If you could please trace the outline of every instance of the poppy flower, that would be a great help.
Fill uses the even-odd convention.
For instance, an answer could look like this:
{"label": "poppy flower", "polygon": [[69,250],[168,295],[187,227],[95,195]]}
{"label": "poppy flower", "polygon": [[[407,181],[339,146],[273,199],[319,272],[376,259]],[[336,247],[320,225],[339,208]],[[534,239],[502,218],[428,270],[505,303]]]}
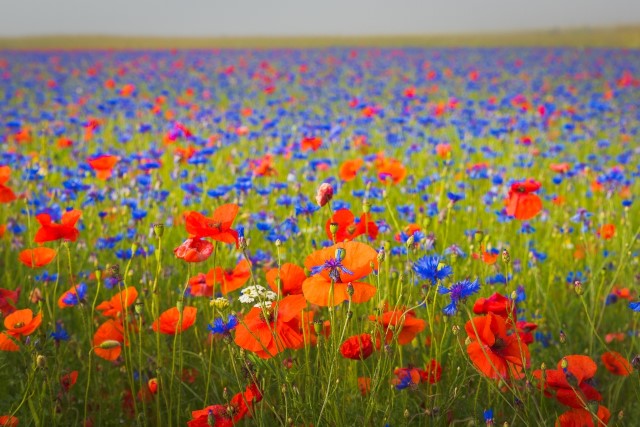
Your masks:
{"label": "poppy flower", "polygon": [[[181,319],[180,312],[177,307],[172,307],[161,314],[159,318],[155,320],[152,326],[153,330],[165,334],[172,335],[183,332],[189,328],[195,323],[197,311],[197,307],[185,306],[183,310]],[[178,323],[181,320],[180,326]]]}
{"label": "poppy flower", "polygon": [[302,294],[302,285],[307,277],[303,268],[291,263],[283,263],[280,268],[273,268],[266,272],[266,280],[272,290],[277,293],[280,286],[282,296],[293,295],[297,295]]}
{"label": "poppy flower", "polygon": [[413,223],[408,225],[403,229],[401,233],[398,233],[394,235],[394,240],[398,242],[402,242],[406,241],[409,237],[413,236],[416,232],[421,232],[421,227],[417,224]]}
{"label": "poppy flower", "polygon": [[597,232],[598,236],[605,240],[608,240],[612,238],[615,234],[616,228],[614,224],[606,224],[599,228]]}
{"label": "poppy flower", "polygon": [[213,244],[210,242],[199,237],[193,237],[186,240],[179,246],[174,249],[174,255],[178,258],[190,263],[195,263],[204,261],[210,257],[213,252]]}
{"label": "poppy flower", "polygon": [[556,173],[565,174],[571,169],[571,165],[569,163],[563,162],[565,163],[553,163],[549,165],[550,169]]}
{"label": "poppy flower", "polygon": [[0,416],[0,427],[17,427],[19,424],[19,419],[16,417],[12,415],[4,415]]}
{"label": "poppy flower", "polygon": [[77,371],[73,371],[68,374],[62,376],[60,380],[61,385],[64,392],[68,392],[76,383],[78,375],[78,371],[76,370]]}
{"label": "poppy flower", "polygon": [[123,344],[125,344],[124,333],[123,327],[119,320],[109,319],[100,325],[94,334],[93,340],[94,352],[96,355],[106,360],[113,361],[119,357],[121,353]]}
{"label": "poppy flower", "polygon": [[273,161],[273,156],[268,154],[258,159],[250,161],[250,170],[252,170],[254,176],[273,176],[277,174]]}
{"label": "poppy flower", "polygon": [[594,418],[591,412],[582,408],[573,408],[560,415],[556,421],[555,426],[558,427],[599,427],[608,425],[610,418],[610,411],[604,406],[599,405],[596,414],[598,422],[594,423]]}
{"label": "poppy flower", "polygon": [[482,314],[493,313],[505,319],[510,323],[516,318],[516,307],[514,301],[498,293],[495,293],[488,298],[481,297],[477,299],[473,307],[473,312],[476,314]]}
{"label": "poppy flower", "polygon": [[373,353],[374,347],[371,335],[365,333],[347,338],[340,346],[340,352],[343,357],[354,360],[365,360]]}
{"label": "poppy flower", "polygon": [[450,156],[451,150],[451,145],[449,144],[445,144],[441,143],[436,145],[436,153],[440,158],[445,159]]}
{"label": "poppy flower", "polygon": [[319,137],[304,137],[301,141],[301,150],[304,151],[313,150],[311,151],[316,151],[321,147],[322,143],[322,139]]}
{"label": "poppy flower", "polygon": [[185,212],[185,224],[186,230],[190,235],[200,238],[208,237],[214,240],[226,243],[234,243],[238,249],[238,235],[237,231],[230,228],[240,208],[235,204],[225,204],[215,209],[212,217],[207,217],[198,212],[192,211]]}
{"label": "poppy flower", "polygon": [[215,284],[221,285],[221,292],[225,295],[243,286],[249,279],[251,275],[250,265],[248,261],[244,258],[239,261],[234,269],[222,269],[220,266],[210,270],[206,275],[201,273],[189,280],[190,292],[191,296],[205,296],[209,297],[213,296]]}
{"label": "poppy flower", "polygon": [[474,317],[466,323],[465,329],[471,341],[467,348],[467,352],[473,363],[480,372],[489,378],[496,379],[507,379],[513,376],[519,376],[520,368],[529,364],[529,351],[527,345],[519,341],[518,337],[514,334],[508,335],[505,319],[490,312],[485,316]]}
{"label": "poppy flower", "polygon": [[595,375],[597,369],[597,365],[589,356],[581,355],[570,355],[564,357],[558,364],[556,370],[548,369],[544,372],[544,378],[541,370],[535,370],[532,375],[539,380],[539,385],[543,390],[547,396],[553,396],[562,404],[574,408],[583,408],[588,401],[602,401],[602,396],[598,392],[591,384],[591,380]]}
{"label": "poppy flower", "polygon": [[413,367],[409,367],[405,368],[396,368],[394,371],[395,378],[390,382],[399,390],[410,388],[416,388],[420,384],[422,376],[421,375],[422,371],[420,369]]}
{"label": "poppy flower", "polygon": [[255,307],[248,313],[244,317],[235,329],[235,343],[246,350],[251,351],[263,359],[267,359],[272,357],[288,348],[293,349],[300,349],[304,343],[301,328],[301,312],[306,306],[306,300],[300,295],[290,295],[277,302],[266,303],[266,308]]}
{"label": "poppy flower", "polygon": [[358,172],[363,165],[364,161],[359,158],[351,160],[348,160],[342,163],[339,170],[339,175],[340,179],[346,182],[350,181],[356,178]]}
{"label": "poppy flower", "polygon": [[539,197],[533,193],[539,190],[541,186],[539,182],[531,179],[522,182],[518,182],[511,185],[507,201],[506,214],[520,220],[528,220],[536,216],[542,209],[542,203]]}
{"label": "poppy flower", "polygon": [[516,329],[523,343],[530,344],[534,342],[534,337],[531,332],[537,329],[538,325],[534,323],[521,320],[516,322]]}
{"label": "poppy flower", "polygon": [[37,243],[41,243],[63,239],[75,242],[79,235],[79,231],[74,226],[82,214],[81,210],[73,209],[64,213],[59,224],[53,223],[49,214],[43,213],[36,216],[37,221],[40,223],[41,227],[36,233],[34,240]]}
{"label": "poppy flower", "polygon": [[96,177],[101,180],[106,180],[112,176],[114,166],[118,163],[119,159],[117,156],[107,155],[102,155],[87,159],[87,162],[92,169],[96,172]]}
{"label": "poppy flower", "polygon": [[406,169],[401,162],[395,159],[387,158],[383,157],[376,161],[376,165],[378,177],[381,182],[385,184],[398,184],[403,181],[407,174]]}
{"label": "poppy flower", "polygon": [[43,267],[51,262],[56,256],[56,251],[50,248],[40,247],[41,248],[30,249],[26,249],[21,252],[18,256],[18,260],[22,263],[28,267],[33,268],[38,268]]}
{"label": "poppy flower", "polygon": [[20,295],[21,289],[11,290],[0,288],[0,312],[4,317],[12,313],[16,310],[15,306],[13,304],[17,303]]}
{"label": "poppy flower", "polygon": [[[362,214],[358,223],[355,222],[355,218],[352,212],[347,209],[340,209],[335,212],[325,225],[325,230],[329,239],[338,242],[342,242],[346,240],[352,240],[361,235],[367,234],[371,240],[375,240],[378,234],[378,227],[375,222],[371,220],[370,214],[366,213]],[[334,235],[330,232],[332,224],[337,224],[337,229]]]}
{"label": "poppy flower", "polygon": [[416,318],[413,310],[406,311],[401,308],[387,311],[378,316],[370,315],[369,319],[379,324],[382,328],[385,334],[385,343],[388,344],[393,340],[394,335],[397,335],[398,344],[403,345],[409,344],[415,337],[420,332],[426,327],[426,321]]}
{"label": "poppy flower", "polygon": [[348,289],[349,285],[353,288],[352,303],[362,303],[371,299],[376,294],[376,288],[370,284],[358,282],[377,268],[377,252],[370,246],[363,243],[350,241],[334,245],[314,252],[306,258],[304,264],[306,268],[312,275],[305,280],[302,285],[304,297],[311,303],[321,306],[335,306],[349,299]]}
{"label": "poppy flower", "polygon": [[370,393],[371,389],[371,378],[369,377],[358,377],[357,380],[358,388],[362,396],[366,396]]}
{"label": "poppy flower", "polygon": [[40,312],[34,317],[31,309],[20,309],[22,310],[17,310],[5,317],[4,321],[5,331],[0,334],[0,351],[19,351],[19,346],[13,341],[18,339],[22,336],[27,336],[31,334],[40,326],[42,319],[42,313]]}
{"label": "poppy flower", "polygon": [[130,306],[135,302],[138,296],[138,292],[135,287],[128,287],[112,297],[110,300],[101,302],[96,308],[99,312],[100,310],[105,317],[119,318],[126,310]]}
{"label": "poppy flower", "polygon": [[4,184],[10,179],[11,172],[11,168],[8,166],[0,166],[0,203],[9,203],[17,198],[14,192],[8,187]]}
{"label": "poppy flower", "polygon": [[421,374],[423,382],[427,382],[433,384],[434,384],[440,381],[442,372],[442,366],[434,358],[427,363],[425,370]]}
{"label": "poppy flower", "polygon": [[610,372],[615,375],[624,376],[628,376],[633,372],[633,368],[631,364],[619,353],[614,351],[605,352],[605,353],[600,357],[606,369]]}
{"label": "poppy flower", "polygon": [[192,412],[192,419],[187,424],[188,427],[208,427],[212,425],[210,420],[213,420],[213,425],[224,427],[232,427],[250,413],[254,405],[262,400],[262,394],[256,383],[252,383],[246,388],[244,393],[238,393],[231,398],[228,405],[214,405]]}

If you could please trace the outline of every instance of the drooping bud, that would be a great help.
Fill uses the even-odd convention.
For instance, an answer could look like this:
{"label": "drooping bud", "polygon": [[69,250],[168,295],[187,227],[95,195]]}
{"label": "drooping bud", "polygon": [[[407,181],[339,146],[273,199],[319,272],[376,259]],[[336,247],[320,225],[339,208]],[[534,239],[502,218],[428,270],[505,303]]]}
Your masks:
{"label": "drooping bud", "polygon": [[275,243],[276,247],[280,247],[282,245],[282,241],[280,239],[276,239]]}
{"label": "drooping bud", "polygon": [[575,280],[574,285],[574,289],[577,295],[583,295],[584,291],[584,289],[580,280]]}
{"label": "drooping bud", "polygon": [[121,346],[121,342],[114,340],[106,340],[97,346],[98,348],[107,350],[119,347]]}
{"label": "drooping bud", "polygon": [[319,186],[316,195],[316,203],[321,207],[325,206],[332,198],[334,194],[333,187],[328,183],[324,183]]}

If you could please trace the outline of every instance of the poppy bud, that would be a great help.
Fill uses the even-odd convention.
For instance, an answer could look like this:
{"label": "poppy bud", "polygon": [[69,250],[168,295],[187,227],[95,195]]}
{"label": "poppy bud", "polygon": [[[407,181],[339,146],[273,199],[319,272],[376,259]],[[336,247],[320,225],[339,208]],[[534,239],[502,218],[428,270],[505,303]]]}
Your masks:
{"label": "poppy bud", "polygon": [[153,378],[148,381],[148,386],[149,390],[152,394],[156,394],[157,392],[158,386],[158,382],[156,378]]}
{"label": "poppy bud", "polygon": [[460,330],[461,329],[459,325],[453,325],[452,328],[452,332],[454,336],[457,336]]}
{"label": "poppy bud", "polygon": [[347,285],[346,291],[350,298],[353,296],[355,289],[354,291],[354,287],[350,281]]}
{"label": "poppy bud", "polygon": [[102,275],[102,271],[100,270],[96,270],[95,272],[95,276],[98,282],[99,280],[100,282]]}
{"label": "poppy bud", "polygon": [[216,422],[216,420],[212,410],[210,410],[207,416],[207,425],[212,427],[215,426]]}
{"label": "poppy bud", "polygon": [[384,262],[386,253],[384,247],[381,247],[379,251],[378,250],[377,259],[379,263],[380,263]]}
{"label": "poppy bud", "polygon": [[227,387],[224,387],[223,390],[223,400],[227,401],[229,398],[229,393]]}
{"label": "poppy bud", "polygon": [[363,212],[365,213],[369,213],[370,211],[371,206],[369,202],[366,200],[364,200],[363,203]]}
{"label": "poppy bud", "polygon": [[332,198],[334,194],[333,187],[328,183],[324,183],[319,186],[316,195],[316,200],[317,204],[321,207],[325,206]]}
{"label": "poppy bud", "polygon": [[323,322],[319,320],[318,321],[314,321],[314,325],[313,323],[315,333],[318,335],[321,334],[323,326]]}
{"label": "poppy bud", "polygon": [[403,415],[404,417],[408,419],[410,417],[410,413],[408,409],[405,409]]}
{"label": "poppy bud", "polygon": [[280,239],[276,239],[275,244],[276,247],[280,247],[282,245],[282,241]]}
{"label": "poppy bud", "polygon": [[36,360],[36,364],[38,368],[44,369],[46,366],[46,357],[42,355],[37,355]]}
{"label": "poppy bud", "polygon": [[121,342],[114,340],[106,340],[96,347],[107,350],[119,347],[121,346]]}
{"label": "poppy bud", "polygon": [[345,258],[346,254],[346,250],[343,248],[337,248],[335,251],[335,259],[339,262],[341,261]]}
{"label": "poppy bud", "polygon": [[505,264],[509,264],[511,260],[510,255],[507,249],[503,249],[502,254],[502,259]]}
{"label": "poppy bud", "polygon": [[159,239],[163,237],[165,225],[162,223],[154,223],[153,225],[153,229],[154,235]]}
{"label": "poppy bud", "polygon": [[559,336],[560,343],[564,344],[566,341],[566,334],[561,329]]}
{"label": "poppy bud", "polygon": [[574,289],[577,295],[583,295],[584,291],[582,284],[579,280],[576,280],[574,283]]}
{"label": "poppy bud", "polygon": [[141,315],[143,311],[143,303],[141,302],[137,302],[134,307],[135,311],[135,312],[137,315]]}

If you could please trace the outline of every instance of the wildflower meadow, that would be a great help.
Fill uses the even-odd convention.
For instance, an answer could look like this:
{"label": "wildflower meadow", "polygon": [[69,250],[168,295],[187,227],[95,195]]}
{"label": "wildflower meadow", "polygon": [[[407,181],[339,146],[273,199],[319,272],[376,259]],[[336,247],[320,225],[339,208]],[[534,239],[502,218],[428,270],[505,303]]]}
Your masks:
{"label": "wildflower meadow", "polygon": [[639,278],[640,50],[558,48],[363,48],[269,49],[0,51],[0,315],[0,426],[409,426],[635,426],[640,416]]}

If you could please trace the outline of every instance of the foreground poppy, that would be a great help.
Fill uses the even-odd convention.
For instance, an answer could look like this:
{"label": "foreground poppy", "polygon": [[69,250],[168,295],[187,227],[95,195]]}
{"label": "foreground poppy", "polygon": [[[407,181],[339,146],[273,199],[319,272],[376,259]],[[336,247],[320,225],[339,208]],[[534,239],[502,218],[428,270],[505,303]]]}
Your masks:
{"label": "foreground poppy", "polygon": [[594,422],[594,417],[590,411],[582,408],[574,408],[560,415],[556,421],[555,426],[558,427],[594,427],[607,426],[610,419],[610,411],[604,406],[599,405],[596,414],[597,418],[597,422]]}
{"label": "foreground poppy", "polygon": [[339,172],[340,179],[346,182],[350,181],[356,178],[358,172],[363,165],[364,161],[359,158],[358,159],[350,160],[345,161],[340,167]]}
{"label": "foreground poppy", "polygon": [[49,214],[44,213],[36,216],[37,221],[40,223],[41,227],[37,232],[34,238],[35,243],[41,243],[63,239],[75,242],[79,235],[79,231],[74,226],[82,214],[80,210],[74,209],[63,213],[60,224],[53,223]]}
{"label": "foreground poppy", "polygon": [[512,184],[509,193],[507,201],[506,214],[520,220],[528,220],[536,216],[542,209],[542,203],[540,199],[534,192],[539,190],[541,186],[539,182],[529,179],[529,180]]}
{"label": "foreground poppy", "polygon": [[300,295],[290,295],[277,302],[269,302],[264,309],[260,307],[255,307],[248,313],[244,317],[235,329],[235,343],[246,350],[251,351],[263,359],[268,359],[287,349],[300,349],[304,343],[301,327],[301,314],[306,305],[305,299]]}
{"label": "foreground poppy", "polygon": [[19,424],[19,420],[17,417],[10,415],[4,415],[0,416],[0,427],[17,427]]}
{"label": "foreground poppy", "polygon": [[96,355],[106,360],[113,361],[119,357],[122,350],[122,346],[125,342],[124,335],[124,330],[122,325],[119,320],[109,319],[100,325],[94,334],[93,340],[94,352]]}
{"label": "foreground poppy", "polygon": [[280,268],[274,268],[269,270],[266,274],[266,280],[272,290],[277,293],[279,288],[282,296],[302,294],[302,285],[307,277],[303,268],[291,263],[283,263]]}
{"label": "foreground poppy", "polygon": [[54,249],[49,248],[45,247],[39,247],[32,249],[26,249],[20,252],[19,257],[19,261],[28,267],[33,268],[39,268],[44,266],[50,263],[55,257],[57,253]]}
{"label": "foreground poppy", "polygon": [[482,314],[493,313],[505,319],[510,325],[516,317],[516,306],[514,301],[498,293],[495,293],[488,298],[481,297],[477,299],[473,307],[473,312],[476,314]]}
{"label": "foreground poppy", "polygon": [[160,333],[172,335],[183,332],[189,328],[195,323],[197,311],[197,307],[185,306],[182,313],[182,319],[180,313],[177,307],[174,307],[162,313],[158,319],[154,321],[152,327],[154,331],[159,331]]}
{"label": "foreground poppy", "polygon": [[597,369],[597,365],[589,356],[581,355],[570,355],[564,357],[557,365],[557,370],[547,369],[543,375],[542,371],[538,369],[533,372],[533,376],[539,380],[539,385],[543,390],[547,396],[556,398],[560,403],[573,408],[583,408],[588,401],[601,401],[602,397],[592,385],[590,380],[594,377]]}
{"label": "foreground poppy", "polygon": [[409,344],[415,337],[419,333],[426,327],[426,321],[416,318],[414,310],[406,311],[401,308],[393,310],[387,311],[378,316],[370,315],[369,319],[378,323],[383,329],[385,336],[385,344],[390,344],[396,334],[398,344],[403,345]]}
{"label": "foreground poppy", "polygon": [[262,400],[262,394],[256,383],[251,383],[246,389],[244,393],[238,393],[232,397],[227,405],[214,405],[192,412],[192,419],[187,423],[188,427],[209,427],[213,425],[217,427],[232,427],[250,413],[254,405]]}
{"label": "foreground poppy", "polygon": [[210,270],[206,274],[200,273],[196,276],[189,279],[189,293],[193,296],[204,296],[209,297],[213,296],[215,284],[219,284],[221,292],[225,295],[243,286],[248,281],[251,276],[250,264],[247,260],[243,258],[238,263],[234,269],[222,269],[220,266]]}
{"label": "foreground poppy", "polygon": [[507,335],[507,328],[505,320],[490,311],[487,315],[473,318],[466,323],[465,329],[471,341],[467,348],[467,352],[472,362],[481,373],[492,379],[508,379],[513,376],[519,377],[521,368],[529,364],[529,351],[527,345],[519,341],[515,334]]}
{"label": "foreground poppy", "polygon": [[240,208],[235,204],[226,204],[217,208],[214,212],[212,217],[207,217],[200,213],[195,211],[187,211],[185,214],[185,223],[186,231],[191,235],[195,237],[202,238],[206,237],[225,243],[234,243],[238,247],[238,232],[231,227]]}
{"label": "foreground poppy", "polygon": [[30,335],[39,327],[42,321],[42,314],[40,311],[35,317],[31,309],[20,309],[22,310],[17,310],[7,316],[4,320],[5,331],[0,334],[0,351],[18,351],[19,347],[15,341],[19,341],[21,337]]}
{"label": "foreground poppy", "polygon": [[96,307],[97,310],[102,312],[103,315],[108,317],[117,318],[121,316],[126,310],[130,306],[135,302],[138,296],[138,292],[135,287],[128,287],[115,295],[109,301],[104,301],[97,306]]}
{"label": "foreground poppy", "polygon": [[174,249],[174,255],[178,258],[190,263],[195,263],[204,261],[210,257],[213,252],[213,244],[208,241],[197,237],[186,239],[180,246],[179,246]]}
{"label": "foreground poppy", "polygon": [[113,169],[120,159],[116,156],[106,155],[99,156],[87,159],[87,162],[92,169],[96,172],[96,177],[101,180],[106,180],[112,176]]}
{"label": "foreground poppy", "polygon": [[626,376],[630,375],[633,371],[633,366],[629,363],[627,359],[623,357],[620,353],[614,351],[605,352],[605,353],[600,357],[606,369],[613,374],[621,376]]}
{"label": "foreground poppy", "polygon": [[335,306],[349,299],[348,289],[349,285],[353,288],[352,303],[362,303],[368,301],[376,294],[376,287],[359,281],[377,269],[377,252],[370,246],[363,243],[351,241],[334,245],[314,252],[305,259],[304,266],[313,274],[305,280],[302,285],[304,297],[311,303],[321,306]]}
{"label": "foreground poppy", "polygon": [[14,192],[8,187],[4,184],[10,179],[11,172],[11,168],[8,166],[0,166],[0,203],[9,203],[17,198]]}
{"label": "foreground poppy", "polygon": [[[325,225],[325,230],[329,239],[336,242],[342,242],[346,240],[352,240],[361,235],[367,235],[371,240],[375,240],[378,234],[378,227],[369,214],[363,213],[360,218],[359,222],[355,222],[354,214],[349,209],[340,209],[335,212]],[[337,230],[333,234],[331,231],[332,226],[337,226]]]}

